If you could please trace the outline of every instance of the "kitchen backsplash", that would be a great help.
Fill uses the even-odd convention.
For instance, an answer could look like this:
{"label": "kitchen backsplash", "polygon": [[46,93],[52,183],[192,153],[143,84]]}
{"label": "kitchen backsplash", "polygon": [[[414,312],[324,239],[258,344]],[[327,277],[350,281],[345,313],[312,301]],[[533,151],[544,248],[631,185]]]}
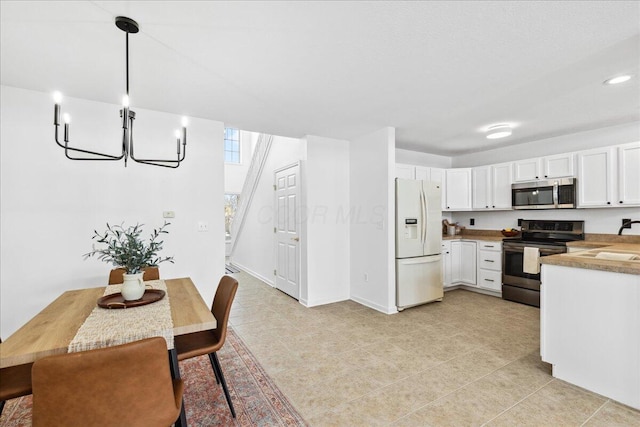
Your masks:
{"label": "kitchen backsplash", "polygon": [[[585,233],[617,234],[623,219],[640,220],[640,208],[605,208],[603,209],[571,209],[541,210],[493,211],[451,212],[451,221],[456,222],[470,230],[477,229],[491,229],[518,228],[518,219],[570,220],[585,220]],[[640,235],[640,224],[633,224],[631,229],[623,229],[623,235]],[[470,222],[471,217],[475,220],[475,224],[471,227]]]}

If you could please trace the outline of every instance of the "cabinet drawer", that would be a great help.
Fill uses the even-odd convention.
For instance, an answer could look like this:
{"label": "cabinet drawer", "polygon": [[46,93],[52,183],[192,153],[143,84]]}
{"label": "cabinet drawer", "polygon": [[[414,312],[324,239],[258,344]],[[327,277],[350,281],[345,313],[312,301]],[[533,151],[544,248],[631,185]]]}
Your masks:
{"label": "cabinet drawer", "polygon": [[502,247],[502,242],[494,242],[478,241],[478,248],[481,250],[497,251],[501,251]]}
{"label": "cabinet drawer", "polygon": [[484,250],[480,250],[478,258],[478,264],[479,268],[497,271],[501,271],[502,268],[501,263],[502,253],[500,252]]}
{"label": "cabinet drawer", "polygon": [[478,286],[482,288],[488,289],[501,292],[501,284],[502,286],[501,277],[502,277],[501,272],[497,271],[492,271],[481,269],[479,271],[479,275]]}

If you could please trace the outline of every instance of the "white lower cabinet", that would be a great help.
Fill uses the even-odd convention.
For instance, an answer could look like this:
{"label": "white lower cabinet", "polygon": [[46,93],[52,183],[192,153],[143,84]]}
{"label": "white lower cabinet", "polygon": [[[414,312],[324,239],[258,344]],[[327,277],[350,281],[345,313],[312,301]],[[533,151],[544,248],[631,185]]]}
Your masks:
{"label": "white lower cabinet", "polygon": [[476,285],[476,243],[472,241],[467,241],[455,240],[446,242],[450,244],[450,272],[450,282],[449,286],[462,284],[469,285]]}
{"label": "white lower cabinet", "polygon": [[451,252],[451,241],[442,241],[442,272],[443,288],[451,287],[452,285]]}
{"label": "white lower cabinet", "polygon": [[478,276],[477,287],[497,292],[501,292],[502,278],[502,242],[486,241],[477,241],[478,249]]}
{"label": "white lower cabinet", "polygon": [[461,249],[460,272],[460,281],[468,285],[476,285],[476,242],[470,241],[460,241]]}
{"label": "white lower cabinet", "polygon": [[496,241],[451,240],[442,242],[442,250],[443,288],[447,288],[459,285],[469,286],[501,293],[502,281],[502,242]]}

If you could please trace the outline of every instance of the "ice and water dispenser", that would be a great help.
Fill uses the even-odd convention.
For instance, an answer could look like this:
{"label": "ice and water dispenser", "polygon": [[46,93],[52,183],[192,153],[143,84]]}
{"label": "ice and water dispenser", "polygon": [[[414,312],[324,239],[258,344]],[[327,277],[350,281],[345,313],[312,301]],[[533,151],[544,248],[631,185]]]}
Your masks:
{"label": "ice and water dispenser", "polygon": [[418,237],[418,232],[417,228],[418,224],[418,220],[415,218],[405,218],[404,237],[406,239],[417,239]]}

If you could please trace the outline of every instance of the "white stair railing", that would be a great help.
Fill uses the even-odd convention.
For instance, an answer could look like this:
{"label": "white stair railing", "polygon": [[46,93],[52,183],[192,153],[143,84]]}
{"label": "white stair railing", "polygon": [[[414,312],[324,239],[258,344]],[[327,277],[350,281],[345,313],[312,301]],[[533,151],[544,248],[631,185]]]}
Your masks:
{"label": "white stair railing", "polygon": [[252,158],[239,199],[238,205],[230,227],[230,255],[233,254],[239,234],[242,232],[247,210],[250,205],[262,172],[267,157],[273,140],[273,135],[261,134],[258,137]]}

